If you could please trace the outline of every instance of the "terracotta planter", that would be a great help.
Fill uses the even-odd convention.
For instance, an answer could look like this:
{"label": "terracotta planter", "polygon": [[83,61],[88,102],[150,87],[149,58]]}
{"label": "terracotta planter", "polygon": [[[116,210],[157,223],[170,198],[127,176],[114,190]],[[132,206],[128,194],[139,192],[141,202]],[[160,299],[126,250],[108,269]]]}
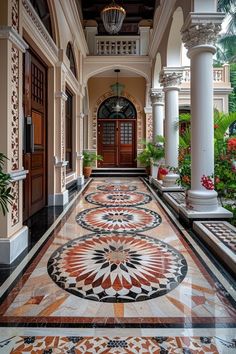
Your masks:
{"label": "terracotta planter", "polygon": [[151,166],[146,166],[146,172],[148,176],[151,174]]}
{"label": "terracotta planter", "polygon": [[91,177],[90,176],[92,172],[92,167],[88,166],[87,167],[83,167],[83,174],[85,178]]}

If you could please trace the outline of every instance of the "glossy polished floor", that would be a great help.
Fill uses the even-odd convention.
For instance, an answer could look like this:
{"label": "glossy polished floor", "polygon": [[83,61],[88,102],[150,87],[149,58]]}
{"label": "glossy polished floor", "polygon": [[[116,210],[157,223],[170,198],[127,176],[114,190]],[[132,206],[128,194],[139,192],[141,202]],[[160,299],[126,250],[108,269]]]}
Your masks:
{"label": "glossy polished floor", "polygon": [[99,178],[90,183],[84,194],[74,200],[58,226],[46,240],[42,248],[38,251],[26,270],[18,279],[11,291],[6,290],[15,277],[10,278],[1,287],[1,294],[7,293],[0,306],[0,353],[136,353],[236,353],[236,313],[234,284],[227,279],[222,271],[216,267],[185,230],[169,217],[156,197],[142,180],[135,178]]}

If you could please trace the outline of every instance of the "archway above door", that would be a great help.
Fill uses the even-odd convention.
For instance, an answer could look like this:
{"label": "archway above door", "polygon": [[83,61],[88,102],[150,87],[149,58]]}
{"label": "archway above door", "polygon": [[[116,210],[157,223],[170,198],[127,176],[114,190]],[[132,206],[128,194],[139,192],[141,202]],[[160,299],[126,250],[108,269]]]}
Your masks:
{"label": "archway above door", "polygon": [[[136,153],[142,150],[142,147],[141,140],[144,136],[144,132],[143,130],[144,126],[143,121],[144,117],[143,113],[141,109],[141,105],[137,100],[137,99],[130,94],[125,91],[123,91],[122,96],[122,98],[125,98],[131,102],[135,108],[136,114],[136,145],[135,149]],[[109,91],[105,93],[97,100],[93,110],[92,120],[91,125],[92,133],[91,138],[92,136],[92,146],[91,144],[92,149],[97,150],[98,150],[98,128],[97,124],[98,122],[98,111],[103,102],[107,99],[111,97],[114,97],[114,93],[111,91]]]}
{"label": "archway above door", "polygon": [[124,97],[111,96],[103,101],[98,110],[97,117],[97,131],[98,153],[103,156],[103,161],[99,163],[100,167],[136,167],[136,157],[137,153],[136,149],[137,113],[133,103]]}

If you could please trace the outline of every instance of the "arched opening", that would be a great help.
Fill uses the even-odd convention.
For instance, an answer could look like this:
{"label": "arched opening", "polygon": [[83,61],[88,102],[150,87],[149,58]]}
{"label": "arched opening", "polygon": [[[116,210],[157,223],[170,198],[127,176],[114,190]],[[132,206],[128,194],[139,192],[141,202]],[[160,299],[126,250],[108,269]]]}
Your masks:
{"label": "arched opening", "polygon": [[170,67],[176,67],[181,66],[181,56],[182,44],[181,29],[183,25],[184,21],[183,12],[181,7],[178,7],[175,11],[173,15],[173,18],[169,35],[167,49],[167,66]]}
{"label": "arched opening", "polygon": [[137,113],[135,107],[131,101],[124,97],[112,96],[103,101],[98,110],[97,117],[98,153],[103,156],[103,160],[99,164],[100,167],[136,167],[136,131]]}
{"label": "arched opening", "polygon": [[155,65],[153,75],[153,83],[152,87],[155,88],[160,88],[160,84],[159,79],[160,72],[162,68],[161,56],[159,52],[156,57]]}
{"label": "arched opening", "polygon": [[76,65],[76,63],[74,55],[72,46],[70,42],[67,45],[66,51],[66,55],[69,60],[70,64],[70,69],[76,78],[77,78]]}

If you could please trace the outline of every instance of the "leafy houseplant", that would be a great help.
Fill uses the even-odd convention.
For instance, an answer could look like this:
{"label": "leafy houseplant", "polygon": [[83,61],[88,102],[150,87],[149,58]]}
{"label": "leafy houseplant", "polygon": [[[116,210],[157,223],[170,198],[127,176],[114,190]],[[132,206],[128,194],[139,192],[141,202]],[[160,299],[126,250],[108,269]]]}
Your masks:
{"label": "leafy houseplant", "polygon": [[164,157],[164,147],[163,145],[164,139],[163,137],[158,135],[155,139],[155,142],[152,142],[144,140],[142,142],[144,146],[145,146],[143,151],[142,152],[138,154],[137,159],[140,163],[142,165],[147,168],[146,169],[148,174],[150,174],[150,168],[152,163],[154,163]]}
{"label": "leafy houseplant", "polygon": [[86,178],[90,176],[92,171],[92,166],[94,166],[96,161],[102,161],[103,159],[104,158],[100,155],[98,155],[94,152],[84,151],[83,154],[83,173]]}
{"label": "leafy houseplant", "polygon": [[8,210],[8,203],[12,205],[12,201],[13,197],[11,194],[11,188],[9,185],[11,179],[10,175],[3,172],[3,168],[4,162],[7,158],[4,154],[0,153],[0,210],[3,214],[4,216]]}

